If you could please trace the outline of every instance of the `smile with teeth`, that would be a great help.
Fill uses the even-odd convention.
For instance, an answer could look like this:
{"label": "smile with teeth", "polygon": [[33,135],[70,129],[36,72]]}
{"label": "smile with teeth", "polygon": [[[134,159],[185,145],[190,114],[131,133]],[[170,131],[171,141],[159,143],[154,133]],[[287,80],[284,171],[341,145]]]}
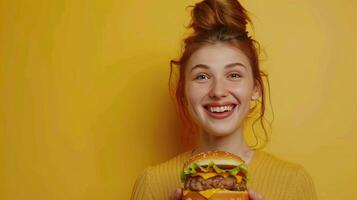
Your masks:
{"label": "smile with teeth", "polygon": [[238,105],[232,104],[231,105],[219,106],[204,106],[205,110],[206,110],[208,115],[213,118],[218,119],[224,119],[229,117],[233,113],[235,108]]}
{"label": "smile with teeth", "polygon": [[230,105],[228,106],[224,106],[212,107],[208,107],[208,109],[210,112],[214,112],[219,113],[231,111],[234,107],[234,105]]}

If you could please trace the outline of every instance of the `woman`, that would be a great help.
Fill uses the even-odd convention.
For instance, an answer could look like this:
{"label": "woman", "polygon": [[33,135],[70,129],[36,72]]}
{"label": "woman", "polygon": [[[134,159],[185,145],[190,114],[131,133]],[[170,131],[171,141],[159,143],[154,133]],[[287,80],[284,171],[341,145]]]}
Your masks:
{"label": "woman", "polygon": [[[210,150],[221,150],[230,152],[239,156],[247,163],[249,170],[252,175],[251,179],[248,183],[250,199],[259,200],[265,199],[270,200],[313,200],[317,199],[313,183],[310,176],[302,166],[279,159],[272,155],[248,145],[243,136],[243,126],[244,122],[252,112],[251,106],[252,102],[259,106],[253,107],[260,109],[259,118],[265,132],[263,120],[265,109],[265,101],[264,84],[261,77],[267,77],[259,68],[258,52],[255,41],[249,36],[246,30],[246,25],[250,20],[245,10],[237,0],[205,0],[196,4],[192,11],[192,21],[190,26],[194,32],[185,39],[184,51],[178,61],[171,61],[179,67],[179,78],[174,92],[176,100],[182,119],[188,123],[193,133],[197,133],[198,143],[194,149],[183,153],[164,163],[146,169],[136,182],[132,194],[132,199],[180,199],[182,195],[180,176],[183,164],[190,156]],[[254,188],[257,192],[250,188]]]}

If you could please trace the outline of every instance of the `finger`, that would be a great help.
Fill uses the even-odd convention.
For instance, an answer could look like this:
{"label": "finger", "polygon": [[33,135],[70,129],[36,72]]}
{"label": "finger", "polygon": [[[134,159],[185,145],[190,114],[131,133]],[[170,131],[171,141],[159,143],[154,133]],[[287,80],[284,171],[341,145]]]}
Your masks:
{"label": "finger", "polygon": [[255,193],[254,189],[250,188],[249,187],[248,192],[249,196],[253,196]]}
{"label": "finger", "polygon": [[258,192],[254,192],[254,194],[255,198],[253,199],[258,200],[263,200],[263,196],[259,193]]}
{"label": "finger", "polygon": [[263,196],[259,193],[255,191],[253,190],[255,189],[248,189],[249,197],[250,199],[255,200],[263,200]]}
{"label": "finger", "polygon": [[175,196],[175,200],[180,200],[182,197],[182,189],[180,188],[179,187],[176,191]]}
{"label": "finger", "polygon": [[255,191],[252,189],[248,189],[248,193],[249,197],[250,200],[255,200]]}
{"label": "finger", "polygon": [[181,188],[179,188],[175,190],[175,192],[170,195],[170,200],[179,200],[180,199],[182,195],[182,191]]}
{"label": "finger", "polygon": [[259,200],[263,200],[263,196],[262,195],[258,193],[257,195],[257,199]]}

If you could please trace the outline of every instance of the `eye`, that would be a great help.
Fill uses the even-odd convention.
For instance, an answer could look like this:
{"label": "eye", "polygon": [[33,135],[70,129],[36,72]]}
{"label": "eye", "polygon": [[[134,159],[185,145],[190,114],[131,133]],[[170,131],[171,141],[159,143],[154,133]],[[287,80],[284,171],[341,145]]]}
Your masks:
{"label": "eye", "polygon": [[204,74],[200,74],[194,78],[196,79],[194,80],[201,80],[208,79],[208,77]]}
{"label": "eye", "polygon": [[228,76],[234,79],[238,79],[242,77],[239,73],[232,73]]}

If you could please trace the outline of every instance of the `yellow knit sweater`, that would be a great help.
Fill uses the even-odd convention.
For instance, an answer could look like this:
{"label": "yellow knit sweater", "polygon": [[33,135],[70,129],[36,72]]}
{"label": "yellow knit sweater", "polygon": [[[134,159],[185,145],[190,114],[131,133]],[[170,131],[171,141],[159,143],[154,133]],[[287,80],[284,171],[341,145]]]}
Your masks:
{"label": "yellow knit sweater", "polygon": [[[255,151],[254,155],[250,163],[248,163],[248,169],[251,175],[251,178],[247,186],[262,194],[264,196],[264,200],[316,200],[317,197],[313,181],[305,169],[300,165],[282,160],[264,151]],[[146,168],[138,178],[136,181],[132,191],[131,200],[168,200],[171,193],[177,188],[182,187],[180,180],[180,175],[184,162],[192,155],[191,151],[187,151],[163,163]]]}

